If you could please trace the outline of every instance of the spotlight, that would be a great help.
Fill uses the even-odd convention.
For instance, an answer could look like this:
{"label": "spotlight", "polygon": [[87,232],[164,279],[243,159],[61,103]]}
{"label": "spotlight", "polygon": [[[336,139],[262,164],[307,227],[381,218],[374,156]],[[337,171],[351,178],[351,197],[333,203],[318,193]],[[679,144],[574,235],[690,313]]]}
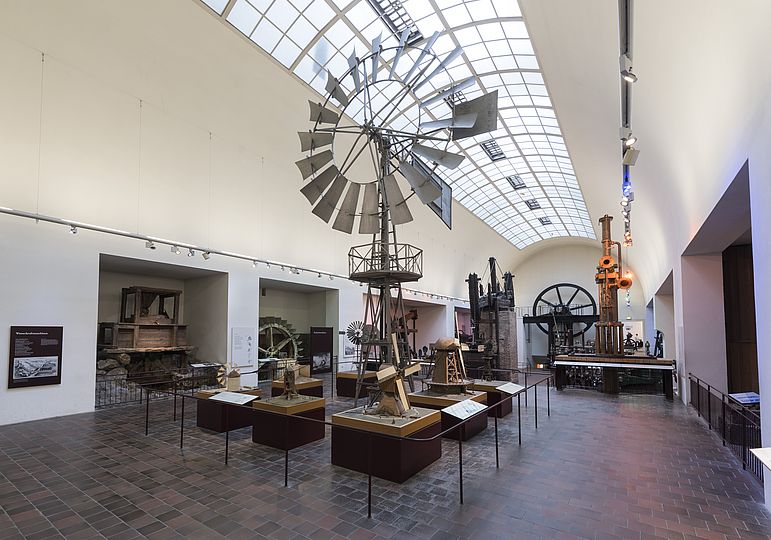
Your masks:
{"label": "spotlight", "polygon": [[317,277],[320,278],[322,277],[322,274],[319,272]]}
{"label": "spotlight", "polygon": [[258,264],[258,261],[257,260],[253,260],[252,263],[254,268],[257,268]]}
{"label": "spotlight", "polygon": [[193,249],[189,249],[187,256],[190,257],[194,257],[195,255],[195,253]]}
{"label": "spotlight", "polygon": [[285,267],[283,265],[280,267],[282,272],[285,271]]}
{"label": "spotlight", "polygon": [[624,54],[620,56],[620,74],[623,80],[627,82],[632,84],[637,82],[638,78],[633,72],[631,59],[628,55]]}
{"label": "spotlight", "polygon": [[266,266],[269,270],[271,268],[271,264],[268,262],[266,262]]}
{"label": "spotlight", "polygon": [[153,241],[146,241],[146,248],[153,250],[157,249]]}
{"label": "spotlight", "polygon": [[70,229],[70,233],[74,235],[78,233],[78,230],[76,226],[71,226]]}
{"label": "spotlight", "polygon": [[621,204],[622,207],[624,207],[628,206],[629,203],[628,200],[622,200],[620,204]]}
{"label": "spotlight", "polygon": [[636,149],[628,146],[624,153],[623,158],[622,164],[625,165],[633,166],[635,165],[640,152],[640,151]]}
{"label": "spotlight", "polygon": [[332,276],[330,273],[329,278],[330,281],[334,280],[333,274]]}
{"label": "spotlight", "polygon": [[204,260],[209,260],[211,253],[207,251],[202,253],[202,256]]}
{"label": "spotlight", "polygon": [[638,139],[632,133],[631,127],[622,126],[619,130],[619,136],[622,141],[626,147],[631,147],[636,143]]}
{"label": "spotlight", "polygon": [[170,249],[172,253],[179,255],[181,252],[179,248],[175,245],[172,245]]}

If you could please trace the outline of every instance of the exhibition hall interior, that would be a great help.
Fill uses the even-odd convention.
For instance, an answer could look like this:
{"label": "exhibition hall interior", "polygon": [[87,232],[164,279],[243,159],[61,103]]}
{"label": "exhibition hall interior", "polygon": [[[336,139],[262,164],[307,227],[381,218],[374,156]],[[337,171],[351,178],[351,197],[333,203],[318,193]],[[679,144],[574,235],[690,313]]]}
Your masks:
{"label": "exhibition hall interior", "polygon": [[771,3],[762,0],[287,0],[3,0],[0,4],[0,348],[8,353],[0,369],[0,538],[137,538],[420,539],[502,538],[771,539],[771,490],[763,482],[771,463],[771,371],[764,354],[771,349],[771,288],[764,285],[771,266],[771,64],[762,58],[771,30]]}

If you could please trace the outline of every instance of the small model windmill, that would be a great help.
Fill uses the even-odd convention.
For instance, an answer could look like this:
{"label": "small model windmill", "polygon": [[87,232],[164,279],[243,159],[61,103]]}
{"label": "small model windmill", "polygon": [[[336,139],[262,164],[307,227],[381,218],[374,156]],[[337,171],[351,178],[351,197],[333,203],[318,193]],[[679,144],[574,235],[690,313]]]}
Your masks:
{"label": "small model windmill", "polygon": [[[377,404],[374,409],[365,411],[371,414],[387,416],[405,416],[411,408],[404,385],[404,379],[420,371],[420,363],[407,364],[403,367],[395,367],[401,363],[397,357],[396,365],[389,365],[381,368],[377,373],[377,382],[379,389],[379,395],[373,396],[372,402]],[[396,334],[391,334],[392,340],[396,351]]]}
{"label": "small model windmill", "polygon": [[301,366],[294,361],[292,362],[286,361],[285,364],[283,374],[283,383],[284,387],[283,392],[280,397],[285,399],[290,400],[299,396],[296,387],[296,379]]}
{"label": "small model windmill", "polygon": [[[486,94],[470,101],[458,103],[452,98],[476,83],[474,76],[455,83],[448,70],[464,51],[458,46],[441,59],[431,50],[439,35],[437,31],[417,49],[408,48],[409,29],[399,35],[399,46],[383,49],[381,36],[372,41],[369,53],[362,57],[352,54],[348,61],[349,69],[339,80],[327,71],[326,96],[322,103],[309,102],[312,130],[299,133],[301,148],[309,156],[296,162],[303,179],[309,181],[300,190],[313,206],[313,213],[328,223],[336,230],[351,234],[358,217],[358,233],[372,235],[371,243],[353,247],[349,252],[349,279],[368,285],[363,325],[369,325],[377,331],[371,337],[362,336],[356,395],[361,387],[367,363],[374,357],[378,364],[393,367],[380,386],[384,400],[396,395],[402,406],[384,408],[394,411],[410,409],[401,379],[409,376],[409,348],[406,333],[398,331],[398,320],[405,320],[401,283],[418,281],[422,276],[422,249],[396,241],[396,226],[413,220],[407,201],[397,181],[397,174],[405,180],[422,204],[450,204],[449,191],[444,191],[436,170],[457,168],[466,156],[450,151],[453,141],[486,133],[497,129],[497,92]],[[429,118],[427,112],[446,102],[452,114],[445,118]],[[411,103],[417,122],[404,122],[404,111]],[[440,79],[445,82],[438,91],[426,83]],[[346,94],[345,84],[354,90]],[[416,57],[411,66],[406,62]]]}
{"label": "small model windmill", "polygon": [[217,371],[217,384],[229,391],[237,391],[241,389],[241,382],[239,369],[227,362],[226,364],[220,365]]}

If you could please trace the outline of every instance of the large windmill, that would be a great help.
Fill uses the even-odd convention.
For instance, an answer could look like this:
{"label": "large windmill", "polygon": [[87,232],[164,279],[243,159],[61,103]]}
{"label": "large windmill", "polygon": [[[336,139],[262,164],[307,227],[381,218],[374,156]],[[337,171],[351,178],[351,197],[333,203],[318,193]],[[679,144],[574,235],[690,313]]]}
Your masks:
{"label": "large windmill", "polygon": [[[400,331],[398,323],[405,315],[401,284],[422,278],[422,249],[397,241],[396,226],[413,220],[407,201],[414,193],[422,204],[440,203],[451,204],[437,174],[438,167],[452,169],[459,166],[465,156],[450,151],[452,141],[489,132],[497,128],[497,91],[463,103],[453,98],[476,82],[473,76],[456,83],[447,70],[463,52],[458,46],[442,59],[431,50],[440,33],[435,33],[416,48],[407,45],[410,30],[404,30],[396,47],[382,48],[380,38],[373,40],[370,51],[362,58],[354,54],[348,59],[349,69],[339,80],[327,72],[326,95],[322,103],[309,102],[312,130],[299,133],[301,149],[309,155],[296,163],[304,179],[309,181],[300,190],[313,206],[313,213],[337,230],[350,234],[358,217],[358,233],[373,236],[369,243],[352,247],[349,252],[349,279],[368,285],[364,321],[377,331],[361,340],[356,396],[368,363],[394,366],[388,380],[400,379],[393,385],[400,387],[402,378],[408,376],[410,359],[406,333]],[[440,119],[428,117],[427,109],[444,100],[450,106],[451,116]],[[404,108],[417,107],[417,122],[404,122]],[[405,198],[396,176],[404,177],[412,192]],[[427,84],[441,74],[446,83],[438,90]],[[406,401],[406,392],[395,392],[397,401]],[[409,403],[401,403],[399,411],[409,410]]]}

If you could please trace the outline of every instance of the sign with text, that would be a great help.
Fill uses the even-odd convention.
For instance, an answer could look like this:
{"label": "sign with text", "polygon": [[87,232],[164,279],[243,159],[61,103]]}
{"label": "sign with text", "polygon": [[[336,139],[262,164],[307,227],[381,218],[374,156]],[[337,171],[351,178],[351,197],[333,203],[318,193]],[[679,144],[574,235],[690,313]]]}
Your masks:
{"label": "sign with text", "polygon": [[56,384],[61,384],[62,352],[63,327],[21,326],[12,326],[10,330],[10,346],[8,388],[15,388]]}
{"label": "sign with text", "polygon": [[509,382],[505,384],[498,387],[497,388],[498,391],[506,393],[512,395],[514,395],[524,390],[524,386]]}
{"label": "sign with text", "polygon": [[218,393],[210,398],[208,399],[211,401],[217,401],[239,405],[245,405],[258,398],[255,395],[226,391]]}
{"label": "sign with text", "polygon": [[485,409],[486,406],[470,399],[465,400],[442,409],[443,412],[460,419],[463,420]]}
{"label": "sign with text", "polygon": [[231,355],[231,362],[234,366],[241,367],[255,367],[257,343],[257,328],[253,327],[232,327]]}

